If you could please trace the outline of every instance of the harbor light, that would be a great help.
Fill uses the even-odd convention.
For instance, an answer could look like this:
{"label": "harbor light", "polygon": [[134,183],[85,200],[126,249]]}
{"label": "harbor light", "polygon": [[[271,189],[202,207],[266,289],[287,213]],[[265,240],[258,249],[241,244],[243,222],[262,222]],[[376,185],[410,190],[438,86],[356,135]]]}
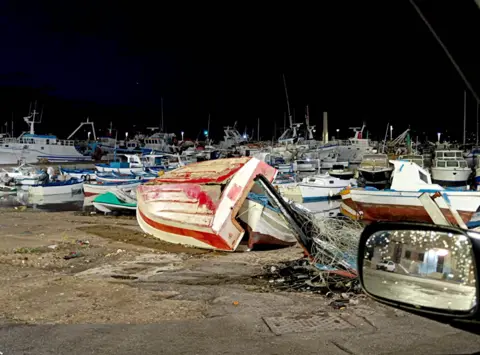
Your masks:
{"label": "harbor light", "polygon": [[181,131],[181,136],[183,142],[184,139],[184,131]]}
{"label": "harbor light", "polygon": [[205,137],[208,137],[208,132],[209,134],[208,130],[204,130],[204,133]]}
{"label": "harbor light", "polygon": [[128,132],[125,132],[125,139],[128,140]]}
{"label": "harbor light", "polygon": [[441,132],[438,132],[437,135],[437,141],[440,142],[441,136]]}
{"label": "harbor light", "polygon": [[89,141],[90,139],[91,134],[90,130],[87,134],[88,138]]}
{"label": "harbor light", "polygon": [[247,135],[245,133],[243,136],[244,139],[247,139]]}

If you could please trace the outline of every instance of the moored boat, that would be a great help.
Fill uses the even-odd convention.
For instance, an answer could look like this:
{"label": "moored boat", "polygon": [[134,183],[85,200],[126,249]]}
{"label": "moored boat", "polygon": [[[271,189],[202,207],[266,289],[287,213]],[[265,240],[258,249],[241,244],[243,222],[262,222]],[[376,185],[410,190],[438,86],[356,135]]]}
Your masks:
{"label": "moored boat", "polygon": [[303,202],[312,202],[326,200],[330,198],[339,197],[340,191],[349,186],[356,186],[356,181],[352,180],[344,180],[331,176],[328,174],[323,174],[304,178],[298,185],[301,192]]}
{"label": "moored boat", "polygon": [[369,185],[386,184],[388,183],[393,170],[393,168],[389,163],[388,156],[385,154],[369,154],[363,156],[363,159],[359,167],[358,166],[359,179],[363,180],[365,184]]}
{"label": "moored boat", "polygon": [[433,161],[431,170],[432,172],[432,179],[434,183],[449,187],[466,187],[468,183],[467,182],[472,172],[471,168],[468,167],[467,163],[463,157],[463,152],[460,150],[437,150],[435,153],[435,157]]}
{"label": "moored boat", "polygon": [[391,189],[385,190],[379,190],[374,188],[356,189],[352,188],[345,192],[342,201],[342,212],[349,216],[369,222],[376,221],[407,221],[433,223],[432,219],[420,198],[422,194],[427,193],[433,198],[443,214],[452,223],[457,223],[450,209],[451,208],[457,211],[466,224],[480,206],[480,192],[472,191],[458,191],[448,190],[437,184],[432,184],[431,178],[428,172],[412,162],[392,161],[395,166]]}
{"label": "moored boat", "polygon": [[83,181],[74,178],[64,181],[59,181],[49,182],[42,184],[38,184],[29,186],[28,189],[29,194],[34,195],[53,195],[76,194],[81,194],[83,191]]}
{"label": "moored boat", "polygon": [[98,210],[105,213],[110,213],[116,211],[135,211],[137,206],[135,199],[130,197],[124,193],[120,193],[121,190],[116,190],[118,191],[109,192],[96,196],[93,202],[94,207]]}

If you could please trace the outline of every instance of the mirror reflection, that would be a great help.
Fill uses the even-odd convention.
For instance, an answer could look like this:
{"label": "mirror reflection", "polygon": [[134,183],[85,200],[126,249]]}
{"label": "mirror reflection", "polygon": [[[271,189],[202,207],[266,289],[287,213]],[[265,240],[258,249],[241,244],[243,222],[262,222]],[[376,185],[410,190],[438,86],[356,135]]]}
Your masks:
{"label": "mirror reflection", "polygon": [[444,310],[461,311],[468,311],[476,305],[476,295],[475,274],[471,244],[467,237],[460,234],[415,230],[378,231],[367,240],[363,266],[363,276],[365,289],[372,294],[392,300],[404,302],[417,306],[430,307]]}

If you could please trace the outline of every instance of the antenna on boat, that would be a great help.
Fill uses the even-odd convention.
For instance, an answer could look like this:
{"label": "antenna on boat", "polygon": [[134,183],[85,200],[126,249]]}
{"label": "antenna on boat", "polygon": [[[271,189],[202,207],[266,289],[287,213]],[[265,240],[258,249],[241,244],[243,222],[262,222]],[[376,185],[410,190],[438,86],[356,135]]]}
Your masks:
{"label": "antenna on boat", "polygon": [[291,128],[293,124],[292,120],[292,117],[290,109],[290,105],[289,100],[287,88],[285,76],[286,75],[282,74],[283,78],[285,92],[287,104],[287,107],[289,119],[290,126]]}

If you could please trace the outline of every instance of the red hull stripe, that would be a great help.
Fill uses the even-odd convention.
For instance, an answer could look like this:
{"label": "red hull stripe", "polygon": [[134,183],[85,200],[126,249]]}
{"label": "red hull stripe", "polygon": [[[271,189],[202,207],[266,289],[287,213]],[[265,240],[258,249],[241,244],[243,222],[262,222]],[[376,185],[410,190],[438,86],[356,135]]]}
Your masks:
{"label": "red hull stripe", "polygon": [[159,223],[149,218],[138,209],[137,208],[137,212],[146,223],[152,227],[158,230],[169,233],[174,234],[181,236],[190,237],[198,240],[204,243],[212,246],[217,249],[231,251],[232,249],[220,236],[212,233],[202,232],[189,229],[176,227]]}
{"label": "red hull stripe", "polygon": [[88,197],[88,196],[92,196],[97,195],[100,193],[85,192],[84,190],[84,195]]}

